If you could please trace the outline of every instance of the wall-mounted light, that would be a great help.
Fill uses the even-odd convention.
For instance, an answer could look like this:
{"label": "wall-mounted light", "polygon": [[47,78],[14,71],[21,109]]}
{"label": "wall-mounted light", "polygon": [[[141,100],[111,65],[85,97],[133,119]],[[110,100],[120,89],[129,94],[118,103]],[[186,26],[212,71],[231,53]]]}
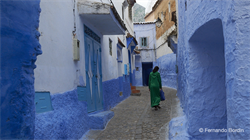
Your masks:
{"label": "wall-mounted light", "polygon": [[160,18],[158,17],[156,21],[156,26],[159,27],[162,25],[162,22]]}

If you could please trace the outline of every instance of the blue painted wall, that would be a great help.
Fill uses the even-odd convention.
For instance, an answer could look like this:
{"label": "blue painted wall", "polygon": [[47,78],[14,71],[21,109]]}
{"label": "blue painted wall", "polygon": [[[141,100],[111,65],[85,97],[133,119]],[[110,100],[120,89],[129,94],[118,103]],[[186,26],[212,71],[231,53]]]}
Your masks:
{"label": "blue painted wall", "polygon": [[35,117],[34,94],[34,76],[35,62],[37,58],[37,55],[41,54],[41,50],[40,45],[38,39],[40,35],[37,30],[39,25],[40,7],[40,0],[31,0],[33,1],[21,0],[18,1],[14,0],[10,0],[6,1],[0,1],[1,29],[0,39],[1,45],[1,61],[0,59],[1,65],[1,114],[1,139],[34,139]]}
{"label": "blue painted wall", "polygon": [[162,84],[162,86],[170,87],[176,89],[177,89],[177,82],[176,65],[176,54],[171,53],[173,54],[169,54],[159,57],[156,62],[153,63],[153,69],[156,66],[160,67],[159,68],[159,72],[161,76]]}
{"label": "blue painted wall", "polygon": [[129,75],[127,75],[124,77],[123,84],[123,94],[121,97],[119,94],[120,91],[119,86],[119,79],[123,79],[122,77],[118,77],[120,78],[110,80],[103,82],[103,96],[104,106],[104,110],[108,110],[114,107],[119,103],[125,99],[130,96],[131,92],[130,83],[130,79]]}
{"label": "blue painted wall", "polygon": [[[179,0],[178,3],[178,27],[179,31],[178,36],[177,62],[179,70],[178,77],[178,96],[181,100],[182,106],[187,117],[187,124],[188,132],[193,139],[250,139],[250,91],[248,87],[250,79],[250,62],[249,58],[250,52],[249,39],[250,33],[250,29],[247,25],[250,21],[250,11],[249,7],[250,3],[248,0],[234,1],[236,0],[218,1],[214,0],[208,1],[195,1]],[[207,127],[218,129],[226,128],[229,129],[244,129],[244,132],[236,133],[229,132],[225,133],[201,133],[198,128],[205,128]]]}
{"label": "blue painted wall", "polygon": [[104,129],[107,123],[115,114],[111,111],[97,112],[89,114],[87,110],[87,102],[83,101],[78,101],[77,89],[66,92],[62,94],[55,94],[51,96],[52,106],[54,110],[44,113],[36,114],[35,127],[35,139],[79,139],[90,129]]}
{"label": "blue painted wall", "polygon": [[78,101],[77,90],[73,90],[73,91],[66,92],[62,94],[55,94],[51,96],[53,111],[46,112],[44,113],[36,114],[35,140],[36,139],[77,139],[81,138],[83,134],[89,130],[89,118],[87,112],[87,103],[83,101]]}

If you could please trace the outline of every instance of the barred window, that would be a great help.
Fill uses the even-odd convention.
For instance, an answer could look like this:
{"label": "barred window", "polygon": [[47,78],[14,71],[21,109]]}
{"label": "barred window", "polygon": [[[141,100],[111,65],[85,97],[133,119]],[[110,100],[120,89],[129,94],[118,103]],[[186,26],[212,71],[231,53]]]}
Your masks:
{"label": "barred window", "polygon": [[142,37],[140,40],[141,47],[146,47],[148,45],[147,42],[147,37]]}

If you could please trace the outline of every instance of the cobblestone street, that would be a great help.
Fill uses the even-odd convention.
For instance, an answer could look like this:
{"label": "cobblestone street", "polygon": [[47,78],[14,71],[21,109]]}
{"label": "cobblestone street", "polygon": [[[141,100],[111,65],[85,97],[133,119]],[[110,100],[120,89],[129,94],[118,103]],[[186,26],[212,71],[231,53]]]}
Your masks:
{"label": "cobblestone street", "polygon": [[162,108],[156,111],[150,106],[150,95],[148,87],[137,87],[137,89],[141,91],[141,96],[131,96],[127,99],[122,102],[111,110],[114,111],[115,115],[108,124],[104,130],[91,130],[83,137],[81,139],[128,139],[168,139],[168,123],[171,119],[171,118],[175,117],[175,109],[173,109],[176,105],[178,101],[176,94],[176,90],[168,88],[162,88],[165,93],[166,100],[159,103]]}

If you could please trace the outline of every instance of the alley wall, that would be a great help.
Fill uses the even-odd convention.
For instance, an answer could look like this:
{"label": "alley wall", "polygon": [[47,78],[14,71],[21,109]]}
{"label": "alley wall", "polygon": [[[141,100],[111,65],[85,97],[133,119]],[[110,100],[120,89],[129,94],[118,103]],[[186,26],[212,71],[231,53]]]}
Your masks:
{"label": "alley wall", "polygon": [[159,68],[158,72],[159,72],[161,76],[162,86],[168,87],[172,88],[177,89],[177,79],[176,62],[176,54],[172,53],[170,54],[168,54],[164,55],[157,59],[157,61],[153,63],[153,67],[158,66]]}
{"label": "alley wall", "polygon": [[[249,40],[250,30],[248,26],[249,20],[249,8],[250,4],[248,0],[235,1],[231,0],[223,1],[194,1],[178,0],[178,43],[177,62],[179,70],[178,77],[178,95],[181,101],[185,113],[187,117],[187,129],[192,139],[249,139],[250,133],[249,127],[250,111],[250,93],[248,87],[250,78],[248,75],[250,70],[249,51]],[[199,132],[200,128],[228,129],[226,133],[215,133]],[[229,129],[239,129],[241,132],[229,132]],[[210,45],[208,50],[204,50],[205,43]],[[217,46],[216,49],[211,46]],[[221,70],[217,71],[221,66]],[[218,89],[217,85],[221,85]]]}
{"label": "alley wall", "polygon": [[0,91],[1,113],[0,119],[1,123],[0,136],[1,139],[34,139],[35,124],[34,87],[34,70],[36,67],[35,63],[37,56],[41,54],[41,47],[38,40],[40,34],[37,30],[39,26],[39,18],[41,10],[39,4],[41,0],[35,0],[31,1],[23,0],[15,1],[17,0],[10,0],[6,1],[0,1],[0,7],[1,25],[0,40],[1,52],[0,50],[1,74],[0,82],[1,87]]}

